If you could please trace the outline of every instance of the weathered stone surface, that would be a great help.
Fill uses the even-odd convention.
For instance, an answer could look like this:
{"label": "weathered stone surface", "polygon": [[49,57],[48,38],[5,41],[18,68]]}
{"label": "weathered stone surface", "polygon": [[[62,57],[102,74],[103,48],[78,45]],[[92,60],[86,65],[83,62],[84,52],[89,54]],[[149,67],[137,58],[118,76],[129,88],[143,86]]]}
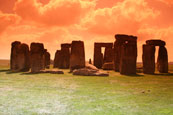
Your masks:
{"label": "weathered stone surface", "polygon": [[120,67],[120,74],[128,75],[135,74],[136,74],[136,69],[137,53],[137,46],[132,44],[126,43],[122,45],[121,52]]}
{"label": "weathered stone surface", "polygon": [[102,71],[97,70],[93,69],[86,68],[82,68],[80,69],[76,69],[73,71],[73,75],[77,75],[88,76],[109,76],[109,74]]}
{"label": "weathered stone surface", "polygon": [[98,67],[96,68],[101,68],[103,63],[103,54],[101,52],[101,47],[99,46],[95,43],[94,48],[94,66]]}
{"label": "weathered stone surface", "polygon": [[120,61],[121,57],[121,48],[122,42],[118,41],[117,39],[114,44],[114,70],[117,72],[119,72]]}
{"label": "weathered stone surface", "polygon": [[123,43],[127,41],[130,42],[136,42],[137,41],[137,37],[135,36],[122,34],[116,34],[115,37],[116,40]]}
{"label": "weathered stone surface", "polygon": [[[94,46],[94,66],[96,66],[98,68],[102,68],[103,63],[105,62],[109,62],[113,60],[113,57],[112,50],[111,50],[113,46],[113,43],[95,43]],[[101,50],[102,47],[106,47],[105,48],[104,58],[102,53]]]}
{"label": "weathered stone surface", "polygon": [[168,73],[168,57],[167,50],[164,46],[160,46],[159,48],[159,52],[157,62],[157,68],[160,73]]}
{"label": "weathered stone surface", "polygon": [[146,43],[148,45],[161,46],[165,46],[166,45],[165,41],[154,39],[152,40],[147,40]]}
{"label": "weathered stone surface", "polygon": [[45,68],[50,68],[50,54],[45,48],[45,55],[44,53],[45,57]]}
{"label": "weathered stone surface", "polygon": [[59,68],[64,69],[68,69],[70,65],[70,50],[71,44],[61,44],[61,48],[60,59],[59,64],[60,62]]}
{"label": "weathered stone surface", "polygon": [[[114,70],[117,72],[121,71],[120,70],[120,64],[121,60],[125,60],[124,59],[126,58],[122,59],[121,58],[122,58],[122,50],[123,51],[127,53],[124,53],[123,55],[129,55],[126,51],[128,48],[127,48],[128,46],[132,48],[132,49],[136,49],[134,51],[130,51],[134,53],[131,53],[136,55],[130,57],[133,57],[132,61],[133,60],[136,58],[137,46],[137,37],[135,36],[129,35],[119,34],[118,34],[116,35],[115,36],[116,41],[114,43]],[[122,67],[123,66],[127,64],[121,64],[121,65],[121,68],[123,68],[125,67]],[[127,72],[127,73],[131,73],[131,72],[129,72],[133,70],[127,70]],[[128,63],[133,65],[129,65],[129,66],[133,66],[134,68],[133,64],[134,65],[134,63]],[[126,73],[126,72],[122,72],[124,71],[127,69],[125,69],[124,69],[121,73]],[[127,46],[122,47],[125,43],[126,45]],[[124,49],[121,48],[126,48]],[[132,72],[133,73],[135,71]]]}
{"label": "weathered stone surface", "polygon": [[58,74],[64,74],[64,72],[60,70],[56,69],[51,69],[53,70],[41,70],[40,73],[45,73]]}
{"label": "weathered stone surface", "polygon": [[105,50],[103,62],[103,64],[108,62],[112,62],[114,58],[114,51],[112,47],[106,47]]}
{"label": "weathered stone surface", "polygon": [[72,41],[71,49],[70,62],[70,70],[72,70],[81,68],[85,67],[85,57],[84,42],[82,41]]}
{"label": "weathered stone surface", "polygon": [[108,63],[104,63],[102,67],[103,70],[114,70],[114,63],[112,62],[106,62]]}
{"label": "weathered stone surface", "polygon": [[62,45],[61,43],[61,48],[71,48],[71,44],[69,43],[63,43]]}
{"label": "weathered stone surface", "polygon": [[45,58],[44,54],[45,50],[44,49],[44,45],[41,43],[31,43],[30,49],[31,51],[30,50],[31,58],[31,72],[34,73],[40,72],[40,70],[43,70],[45,66]]}
{"label": "weathered stone surface", "polygon": [[88,69],[99,70],[98,68],[91,64],[86,63],[85,69],[86,68]]}
{"label": "weathered stone surface", "polygon": [[60,50],[57,50],[55,54],[54,61],[53,69],[54,68],[59,68],[60,64],[61,52]]}
{"label": "weathered stone surface", "polygon": [[143,73],[146,74],[154,74],[155,70],[155,46],[151,45],[143,45],[143,53],[142,57],[143,63]]}
{"label": "weathered stone surface", "polygon": [[20,42],[16,41],[12,43],[11,53],[10,66],[11,70],[14,71],[29,71],[30,67],[30,61],[29,56],[30,58],[29,53],[29,48],[27,44],[21,44]]}

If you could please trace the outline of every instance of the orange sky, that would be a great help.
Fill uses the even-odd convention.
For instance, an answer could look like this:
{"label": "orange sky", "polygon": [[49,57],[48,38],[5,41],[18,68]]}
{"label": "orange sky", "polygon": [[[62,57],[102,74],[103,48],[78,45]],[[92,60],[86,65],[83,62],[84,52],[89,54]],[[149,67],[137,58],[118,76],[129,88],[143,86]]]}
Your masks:
{"label": "orange sky", "polygon": [[60,43],[69,43],[73,40],[81,40],[85,41],[86,59],[93,57],[93,52],[94,42],[111,42],[115,41],[114,35],[118,33],[125,34],[130,34],[138,36],[138,61],[141,61],[142,51],[142,45],[146,40],[151,39],[161,39],[166,41],[169,55],[169,61],[173,61],[173,50],[172,52],[173,44],[173,0],[0,0],[0,59],[9,59],[10,55],[11,42],[17,40],[26,43],[30,44],[32,42],[43,42],[45,46],[51,54],[51,57],[53,60],[55,51],[60,48]]}

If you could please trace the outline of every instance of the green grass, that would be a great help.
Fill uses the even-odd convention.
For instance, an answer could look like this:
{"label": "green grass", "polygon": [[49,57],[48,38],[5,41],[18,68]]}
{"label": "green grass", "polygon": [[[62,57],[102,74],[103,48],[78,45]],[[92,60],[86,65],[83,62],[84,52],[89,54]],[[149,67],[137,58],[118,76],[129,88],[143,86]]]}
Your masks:
{"label": "green grass", "polygon": [[[56,114],[69,115],[173,115],[173,74],[146,75],[140,74],[137,76],[124,76],[110,70],[110,77],[96,77],[92,76],[88,77],[84,76],[74,76],[67,72],[70,70],[64,70],[65,74],[64,75],[46,74],[36,74],[14,73],[10,73],[5,66],[0,67],[0,115],[45,115],[49,114],[52,115]],[[173,66],[170,66],[170,69],[173,73]]]}

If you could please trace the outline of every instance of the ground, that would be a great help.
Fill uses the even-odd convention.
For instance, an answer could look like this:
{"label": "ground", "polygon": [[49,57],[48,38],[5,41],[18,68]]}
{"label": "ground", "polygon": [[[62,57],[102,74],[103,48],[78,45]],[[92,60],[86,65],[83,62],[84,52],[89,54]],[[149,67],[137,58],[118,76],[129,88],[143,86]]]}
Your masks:
{"label": "ground", "polygon": [[125,76],[121,75],[117,72],[109,71],[110,75],[109,77],[96,77],[92,76],[88,77],[84,76],[74,76],[69,73],[68,74],[69,70],[64,70],[65,74],[64,75],[50,74],[39,74],[17,73],[11,73],[8,66],[1,65],[0,68],[0,115],[55,115],[59,114],[66,115],[173,115],[173,66],[170,66],[170,74],[144,75],[141,73],[135,76]]}

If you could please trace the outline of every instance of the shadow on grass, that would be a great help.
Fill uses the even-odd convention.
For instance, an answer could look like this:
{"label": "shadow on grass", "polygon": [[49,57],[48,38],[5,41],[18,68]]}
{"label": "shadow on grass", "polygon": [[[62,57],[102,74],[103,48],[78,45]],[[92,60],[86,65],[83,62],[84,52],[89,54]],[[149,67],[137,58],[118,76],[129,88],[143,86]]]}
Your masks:
{"label": "shadow on grass", "polygon": [[1,70],[0,71],[1,72],[10,72],[10,69],[3,69]]}
{"label": "shadow on grass", "polygon": [[125,75],[123,76],[132,77],[144,77],[144,75],[137,74],[133,74],[131,75]]}
{"label": "shadow on grass", "polygon": [[20,73],[18,72],[12,71],[8,70],[10,71],[6,71],[6,74],[11,74]]}
{"label": "shadow on grass", "polygon": [[156,73],[152,75],[161,76],[173,76],[173,73]]}
{"label": "shadow on grass", "polygon": [[22,73],[19,75],[33,75],[42,74],[44,73],[37,73],[25,72],[27,73]]}

